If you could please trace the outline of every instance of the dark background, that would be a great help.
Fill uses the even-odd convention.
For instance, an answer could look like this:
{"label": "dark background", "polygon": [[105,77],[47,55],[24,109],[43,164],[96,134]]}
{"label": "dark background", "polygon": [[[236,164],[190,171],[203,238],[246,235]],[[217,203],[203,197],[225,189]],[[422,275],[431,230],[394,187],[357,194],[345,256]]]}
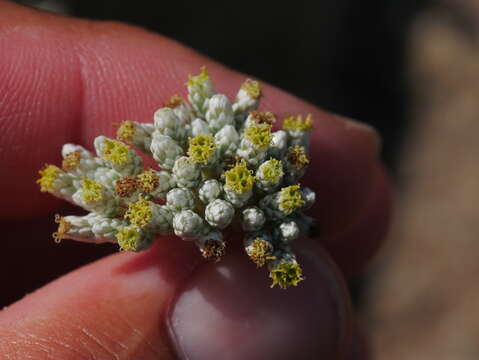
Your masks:
{"label": "dark background", "polygon": [[[170,1],[152,0],[148,1],[104,0],[93,1],[77,0],[50,0],[46,1],[16,1],[25,4],[80,17],[103,20],[116,20],[138,25],[178,40],[231,67],[278,86],[328,110],[366,122],[378,128],[383,138],[383,158],[393,174],[403,135],[407,127],[408,103],[408,87],[405,75],[406,43],[413,18],[428,4],[426,0],[370,0],[268,1],[203,2],[182,0]],[[2,263],[1,269],[16,268],[15,275],[10,280],[15,282],[18,292],[0,293],[0,308],[22,297],[26,291],[31,291],[66,272],[116,250],[115,246],[91,246],[75,242],[64,242],[58,247],[52,241],[47,249],[39,244],[37,251],[29,244],[22,245],[6,231],[4,241],[17,251],[25,253],[22,263]],[[32,219],[27,227],[20,221],[17,226],[35,234],[47,227],[52,233],[56,227],[53,221],[47,223],[43,219]],[[44,257],[45,268],[38,272],[30,271],[31,258],[36,256]],[[16,226],[9,223],[9,229],[14,235]]]}

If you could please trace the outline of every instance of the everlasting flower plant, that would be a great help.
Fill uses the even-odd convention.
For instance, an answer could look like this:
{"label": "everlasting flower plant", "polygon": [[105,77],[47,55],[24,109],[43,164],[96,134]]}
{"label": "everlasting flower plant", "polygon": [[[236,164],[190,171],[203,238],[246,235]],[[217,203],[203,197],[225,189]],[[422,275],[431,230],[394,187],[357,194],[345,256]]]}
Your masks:
{"label": "everlasting flower plant", "polygon": [[[202,68],[199,75],[189,77],[187,84],[189,103],[175,94],[161,109],[155,111],[153,123],[142,123],[126,120],[119,127],[116,140],[99,135],[94,141],[96,156],[81,146],[66,143],[62,150],[62,168],[47,164],[39,173],[40,190],[71,202],[90,212],[84,216],[57,216],[58,231],[53,234],[55,240],[68,239],[97,243],[108,242],[117,243],[123,251],[140,251],[149,248],[158,235],[174,234],[182,239],[195,243],[205,258],[218,262],[228,248],[222,231],[235,226],[243,229],[245,254],[259,267],[268,266],[273,285],[283,288],[295,286],[303,279],[302,270],[292,249],[292,243],[301,236],[308,235],[314,221],[303,213],[315,202],[315,194],[311,189],[302,187],[299,182],[309,164],[308,151],[310,131],[314,125],[310,114],[304,118],[300,115],[285,117],[281,130],[272,130],[276,117],[271,111],[257,111],[262,92],[258,81],[248,79],[244,82],[233,103],[224,95],[216,93],[206,68]],[[146,168],[134,148],[154,158],[158,164],[159,169]]]}

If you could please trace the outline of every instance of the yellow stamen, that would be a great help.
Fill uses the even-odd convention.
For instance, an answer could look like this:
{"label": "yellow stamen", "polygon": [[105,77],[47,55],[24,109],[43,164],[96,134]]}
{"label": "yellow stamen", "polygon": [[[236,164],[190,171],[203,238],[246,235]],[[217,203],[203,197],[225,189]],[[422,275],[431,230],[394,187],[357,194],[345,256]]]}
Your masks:
{"label": "yellow stamen", "polygon": [[277,183],[282,176],[284,175],[283,170],[282,162],[276,159],[270,159],[261,166],[262,173],[265,180],[273,183]]}
{"label": "yellow stamen", "polygon": [[188,154],[195,162],[205,165],[211,160],[215,153],[216,147],[214,140],[212,135],[200,135],[189,139],[189,143]]}
{"label": "yellow stamen", "polygon": [[67,235],[68,232],[73,226],[70,222],[66,221],[65,218],[57,214],[56,216],[55,214],[55,222],[59,224],[57,232],[54,232],[53,235],[55,242],[60,243],[62,239],[66,239],[70,236]]}
{"label": "yellow stamen", "polygon": [[136,202],[130,203],[127,211],[124,216],[125,218],[129,219],[130,223],[140,228],[142,228],[149,224],[153,213],[152,210],[152,203],[145,199],[141,199]]}
{"label": "yellow stamen", "polygon": [[166,107],[170,107],[168,108],[174,109],[179,106],[185,102],[183,98],[178,95],[174,95],[163,105]]}
{"label": "yellow stamen", "polygon": [[250,79],[246,79],[244,83],[242,84],[241,88],[246,91],[249,96],[254,99],[258,99],[262,96],[262,92],[260,83],[257,81]]}
{"label": "yellow stamen", "polygon": [[133,226],[129,226],[125,227],[119,228],[116,236],[121,251],[137,251],[138,249],[141,238],[141,234],[139,230]]}
{"label": "yellow stamen", "polygon": [[204,84],[209,78],[209,75],[205,65],[200,68],[200,74],[199,74],[195,76],[189,75],[186,85],[191,86],[200,86]]}
{"label": "yellow stamen", "polygon": [[134,122],[129,120],[126,120],[121,123],[117,131],[117,138],[128,143],[132,141],[133,136],[134,136],[136,131],[136,127]]}
{"label": "yellow stamen", "polygon": [[302,198],[300,189],[300,185],[292,185],[287,187],[282,188],[279,195],[279,209],[287,215],[291,214],[294,211],[298,208],[302,206],[305,202]]}
{"label": "yellow stamen", "polygon": [[103,199],[103,186],[97,182],[93,180],[91,180],[87,178],[83,178],[82,181],[83,182],[82,189],[82,195],[83,199],[87,202],[91,202],[100,201]]}
{"label": "yellow stamen", "polygon": [[153,170],[145,170],[137,176],[137,180],[138,186],[141,191],[146,193],[150,193],[157,189],[159,185],[159,178]]}
{"label": "yellow stamen", "polygon": [[288,149],[287,158],[288,162],[292,165],[297,169],[301,169],[305,167],[305,166],[309,164],[309,160],[306,154],[304,147],[299,145],[294,146]]}
{"label": "yellow stamen", "polygon": [[252,175],[253,171],[248,169],[244,160],[242,160],[236,164],[233,168],[225,172],[224,173],[225,181],[228,188],[239,194],[244,193],[252,189],[254,183],[255,177]]}
{"label": "yellow stamen", "polygon": [[127,163],[129,159],[129,149],[127,145],[117,140],[105,139],[104,147],[103,152],[103,158],[113,164],[118,165],[123,165]]}
{"label": "yellow stamen", "polygon": [[40,188],[41,192],[50,192],[54,190],[54,184],[59,175],[63,173],[61,169],[54,165],[45,164],[43,169],[39,170],[39,175],[41,176],[36,182],[40,184]]}
{"label": "yellow stamen", "polygon": [[308,131],[312,129],[312,125],[313,123],[311,114],[308,114],[303,122],[303,118],[301,115],[293,116],[287,116],[283,121],[283,127],[282,125],[283,130],[290,131]]}
{"label": "yellow stamen", "polygon": [[269,276],[273,281],[271,287],[278,285],[280,288],[285,289],[290,286],[297,286],[304,278],[302,275],[302,270],[299,264],[283,261],[281,261],[278,265],[271,270]]}
{"label": "yellow stamen", "polygon": [[254,145],[259,148],[267,147],[270,143],[272,138],[271,129],[271,125],[267,123],[259,123],[261,124],[251,125],[246,128],[244,133],[246,138]]}

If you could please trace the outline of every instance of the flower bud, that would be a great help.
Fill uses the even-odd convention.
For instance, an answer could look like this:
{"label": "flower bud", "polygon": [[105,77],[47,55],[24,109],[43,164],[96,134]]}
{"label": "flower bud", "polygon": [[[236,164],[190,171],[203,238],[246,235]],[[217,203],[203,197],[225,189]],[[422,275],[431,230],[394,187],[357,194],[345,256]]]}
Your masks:
{"label": "flower bud", "polygon": [[212,226],[217,228],[222,229],[226,228],[231,222],[233,218],[235,212],[233,207],[228,201],[217,199],[208,204],[205,210],[205,218],[208,223]]}

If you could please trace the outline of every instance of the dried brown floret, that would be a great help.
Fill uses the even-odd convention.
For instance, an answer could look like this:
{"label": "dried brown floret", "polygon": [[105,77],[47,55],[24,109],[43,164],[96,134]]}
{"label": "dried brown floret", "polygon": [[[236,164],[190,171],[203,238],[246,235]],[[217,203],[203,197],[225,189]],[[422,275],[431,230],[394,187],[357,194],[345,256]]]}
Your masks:
{"label": "dried brown floret", "polygon": [[217,263],[225,254],[225,250],[226,246],[225,242],[221,241],[216,241],[210,240],[205,242],[205,244],[200,250],[204,258],[208,260],[213,260]]}
{"label": "dried brown floret", "polygon": [[129,177],[125,177],[116,181],[115,187],[115,191],[117,195],[123,198],[125,198],[129,197],[137,190],[138,186],[136,179]]}
{"label": "dried brown floret", "polygon": [[259,124],[262,123],[272,124],[276,121],[276,117],[275,116],[272,112],[268,111],[254,111],[250,112],[251,117],[255,122]]}
{"label": "dried brown floret", "polygon": [[71,171],[75,170],[78,166],[80,162],[81,158],[81,151],[77,150],[78,151],[73,151],[67,154],[64,158],[62,162],[62,167],[64,171]]}

